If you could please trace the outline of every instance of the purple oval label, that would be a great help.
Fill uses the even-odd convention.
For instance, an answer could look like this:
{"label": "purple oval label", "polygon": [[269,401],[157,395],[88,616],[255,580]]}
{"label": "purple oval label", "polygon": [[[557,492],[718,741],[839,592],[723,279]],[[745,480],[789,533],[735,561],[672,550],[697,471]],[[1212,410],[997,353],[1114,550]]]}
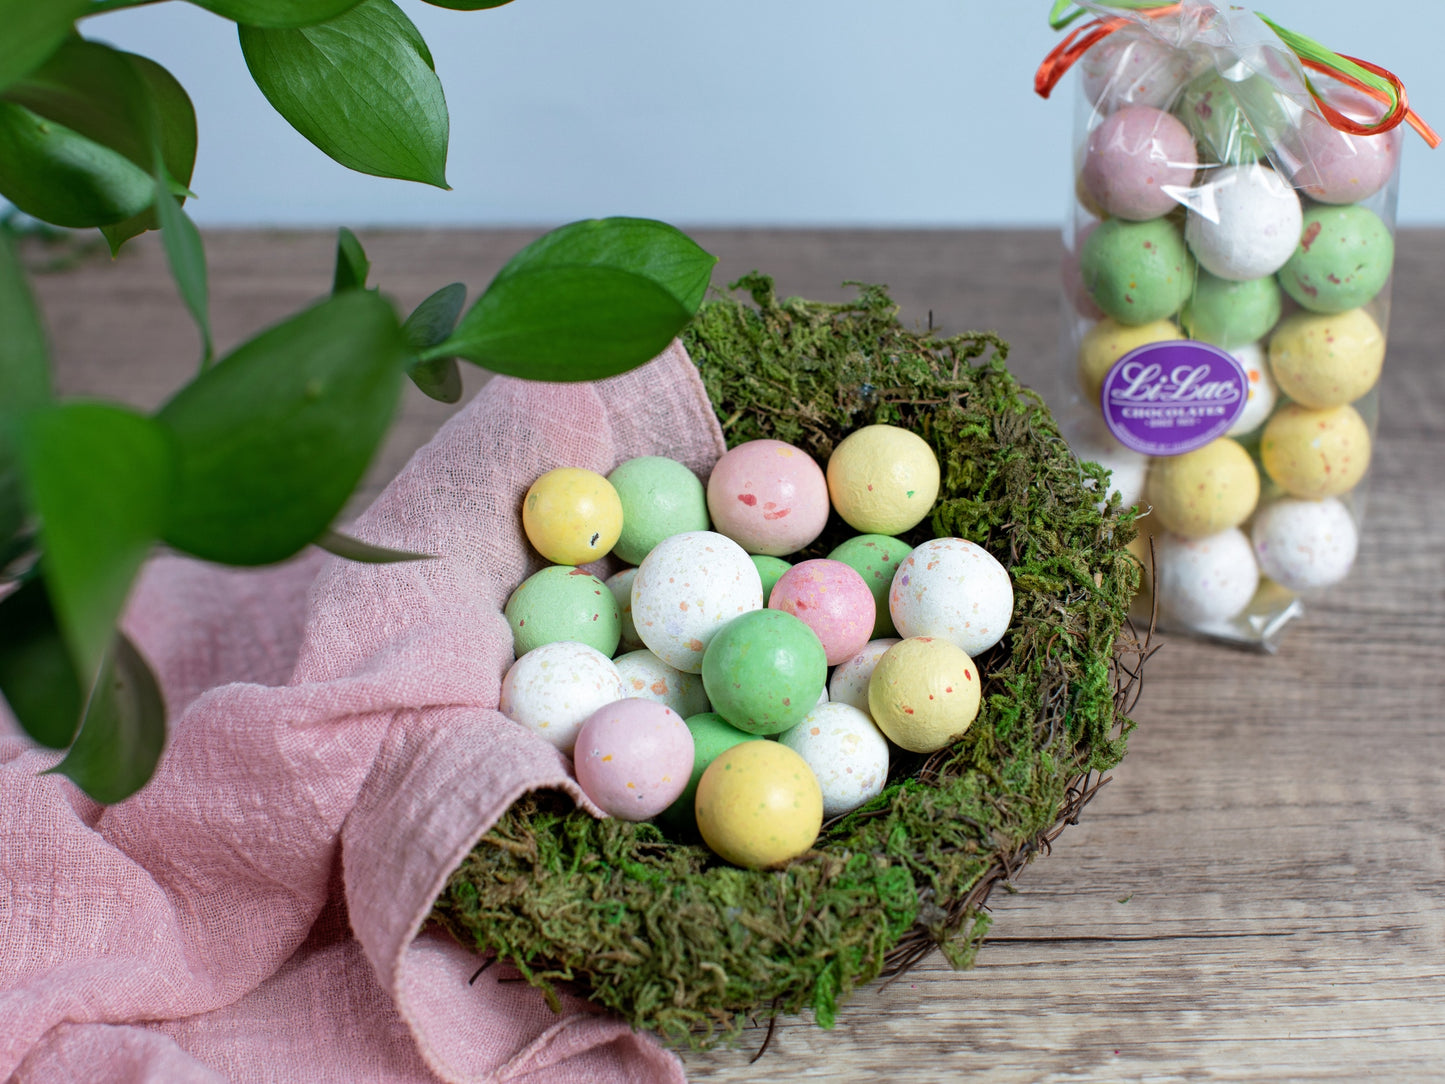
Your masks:
{"label": "purple oval label", "polygon": [[1249,386],[1247,374],[1238,359],[1223,349],[1192,339],[1146,344],[1122,356],[1107,373],[1101,390],[1101,404],[1106,425],[1114,436],[1128,448],[1150,456],[1176,455],[1195,450],[1227,432],[1240,417],[1246,404]]}

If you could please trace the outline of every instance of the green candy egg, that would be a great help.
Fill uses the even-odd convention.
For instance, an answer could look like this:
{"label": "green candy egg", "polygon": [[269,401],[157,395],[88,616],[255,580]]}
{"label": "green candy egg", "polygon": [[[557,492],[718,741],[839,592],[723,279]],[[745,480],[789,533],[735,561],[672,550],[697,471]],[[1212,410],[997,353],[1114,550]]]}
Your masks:
{"label": "green candy egg", "polygon": [[1383,221],[1369,209],[1358,205],[1320,206],[1304,211],[1300,245],[1277,274],[1282,287],[1302,308],[1319,313],[1338,313],[1363,306],[1376,296],[1389,278],[1393,262],[1393,239]]}
{"label": "green candy egg", "polygon": [[889,609],[889,593],[895,570],[913,548],[896,537],[865,533],[845,541],[828,554],[828,558],[848,565],[861,575],[874,597],[876,617],[870,640],[896,636],[896,631]]}
{"label": "green candy egg", "polygon": [[1185,87],[1174,110],[1200,145],[1201,157],[1223,164],[1247,164],[1263,158],[1265,153],[1254,122],[1277,134],[1288,130],[1289,125],[1277,93],[1268,80],[1256,75],[1240,81],[1227,80],[1216,71],[1210,71],[1195,79]]}
{"label": "green candy egg", "polygon": [[578,642],[594,648],[609,658],[616,654],[621,632],[621,620],[618,605],[611,591],[602,581],[582,570],[569,566],[550,566],[527,578],[513,593],[503,610],[512,630],[515,655],[519,657],[543,644],[560,641]]}
{"label": "green candy egg", "polygon": [[1282,293],[1273,275],[1242,281],[1225,280],[1200,268],[1193,293],[1180,312],[1180,324],[1191,338],[1229,349],[1253,343],[1264,337],[1280,318],[1282,307]]}
{"label": "green candy egg", "polygon": [[782,558],[766,555],[751,555],[751,559],[759,574],[761,580],[764,606],[766,606],[773,587],[784,574],[793,566]]}
{"label": "green candy egg", "polygon": [[688,717],[685,722],[693,738],[694,748],[694,764],[688,785],[676,801],[658,816],[658,820],[677,831],[688,833],[696,832],[695,798],[699,780],[710,763],[724,751],[742,742],[764,740],[762,735],[747,733],[731,725],[720,715],[713,711]]}
{"label": "green candy egg", "polygon": [[821,641],[805,623],[785,611],[766,609],[746,613],[726,624],[711,640],[702,659],[703,684],[714,710],[734,726],[753,735],[777,734],[796,724],[819,701],[827,678],[826,655]]}
{"label": "green candy egg", "polygon": [[621,500],[623,516],[622,530],[612,552],[625,562],[636,565],[661,541],[676,534],[710,529],[704,486],[689,468],[678,462],[661,456],[647,456],[626,460],[606,476]]}
{"label": "green candy egg", "polygon": [[1099,224],[1085,241],[1080,258],[1081,276],[1086,289],[1102,311],[1121,324],[1137,326],[1176,315],[1192,291],[1196,267],[1178,227],[1164,217],[1143,222],[1109,219]]}

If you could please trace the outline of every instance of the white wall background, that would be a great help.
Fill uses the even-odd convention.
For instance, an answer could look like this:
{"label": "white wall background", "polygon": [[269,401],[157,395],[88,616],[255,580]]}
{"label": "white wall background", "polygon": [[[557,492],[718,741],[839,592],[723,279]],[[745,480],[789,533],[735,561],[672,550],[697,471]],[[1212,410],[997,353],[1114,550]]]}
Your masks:
{"label": "white wall background", "polygon": [[[1072,77],[1046,103],[1032,93],[1033,70],[1059,37],[1047,25],[1048,0],[725,0],[520,0],[491,11],[455,12],[399,0],[429,41],[451,110],[450,192],[353,174],[329,161],[276,116],[249,78],[231,24],[187,3],[164,3],[89,20],[86,35],[153,57],[176,74],[195,101],[201,132],[192,214],[203,224],[254,225],[551,224],[594,215],[637,214],[688,225],[943,226],[1055,225],[1064,214],[1072,114]],[[1439,0],[1259,0],[1270,17],[1337,50],[1385,65],[1402,77],[1419,112],[1445,133],[1445,66],[1439,58],[1445,7]],[[1433,152],[1413,133],[1407,140],[1400,205],[1401,224],[1445,224],[1445,147]]]}

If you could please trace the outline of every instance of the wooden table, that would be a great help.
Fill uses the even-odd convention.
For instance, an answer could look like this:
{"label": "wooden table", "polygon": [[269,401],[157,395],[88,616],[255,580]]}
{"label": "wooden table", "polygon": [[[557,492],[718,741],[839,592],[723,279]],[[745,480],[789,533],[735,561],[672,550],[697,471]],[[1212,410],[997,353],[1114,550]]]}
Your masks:
{"label": "wooden table", "polygon": [[[1128,758],[1076,827],[1017,879],[1017,894],[993,894],[994,930],[973,971],[955,975],[936,957],[890,986],[865,989],[845,1006],[832,1032],[794,1018],[780,1024],[762,1063],[747,1064],[763,1035],[750,1032],[741,1049],[686,1056],[694,1080],[723,1082],[811,1078],[854,1081],[992,1080],[1421,1080],[1445,1077],[1445,420],[1445,372],[1435,328],[1445,284],[1445,230],[1401,235],[1383,409],[1362,549],[1353,575],[1291,628],[1274,657],[1172,637],[1151,663]],[[1049,232],[695,231],[699,241],[721,257],[716,284],[756,267],[774,274],[783,293],[836,299],[846,278],[889,283],[907,318],[953,330],[993,328],[1013,343],[1012,363],[1025,382],[1044,384],[1057,356],[1056,236]],[[104,258],[38,280],[54,339],[62,388],[155,405],[183,380],[197,359],[196,340],[153,243],[144,240],[112,267]],[[208,237],[214,324],[223,348],[328,289],[334,240],[329,233],[211,233]],[[534,231],[362,232],[379,283],[407,306],[454,279],[476,291]],[[372,495],[450,410],[409,390],[404,413],[365,488]]]}

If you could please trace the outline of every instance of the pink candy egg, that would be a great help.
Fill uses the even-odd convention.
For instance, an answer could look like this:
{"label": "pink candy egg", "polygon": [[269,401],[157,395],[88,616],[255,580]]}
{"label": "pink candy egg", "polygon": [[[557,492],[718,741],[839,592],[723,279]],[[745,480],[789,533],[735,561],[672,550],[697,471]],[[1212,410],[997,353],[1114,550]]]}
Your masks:
{"label": "pink candy egg", "polygon": [[1349,204],[1367,199],[1386,185],[1398,162],[1402,135],[1401,128],[1373,136],[1355,135],[1339,131],[1315,113],[1304,113],[1297,128],[1289,134],[1287,150],[1300,160],[1290,171],[1292,183],[1306,195],[1318,201],[1331,204]]}
{"label": "pink candy egg", "polygon": [[808,625],[823,645],[828,666],[836,665],[854,657],[870,639],[876,616],[876,606],[870,589],[860,574],[848,565],[836,560],[817,559],[801,562],[783,574],[774,587],[769,599],[769,608],[790,613]]}
{"label": "pink candy egg", "polygon": [[1183,187],[1191,185],[1198,163],[1194,139],[1184,124],[1170,114],[1149,106],[1132,104],[1107,117],[1089,135],[1083,169],[1084,186],[1102,208],[1110,214],[1131,221],[1146,221],[1170,212],[1178,201],[1163,189],[1167,186]]}
{"label": "pink candy egg", "polygon": [[744,443],[723,454],[714,467],[707,486],[707,502],[714,529],[739,543],[748,553],[777,556],[794,553],[816,539],[825,526],[830,508],[826,479],[818,464],[803,450],[778,440],[764,439]]}
{"label": "pink candy egg", "polygon": [[589,716],[577,736],[573,760],[578,782],[585,793],[608,814],[624,820],[643,821],[659,814],[676,800],[690,780],[694,756],[693,736],[680,715],[659,702],[628,698],[603,707]]}

